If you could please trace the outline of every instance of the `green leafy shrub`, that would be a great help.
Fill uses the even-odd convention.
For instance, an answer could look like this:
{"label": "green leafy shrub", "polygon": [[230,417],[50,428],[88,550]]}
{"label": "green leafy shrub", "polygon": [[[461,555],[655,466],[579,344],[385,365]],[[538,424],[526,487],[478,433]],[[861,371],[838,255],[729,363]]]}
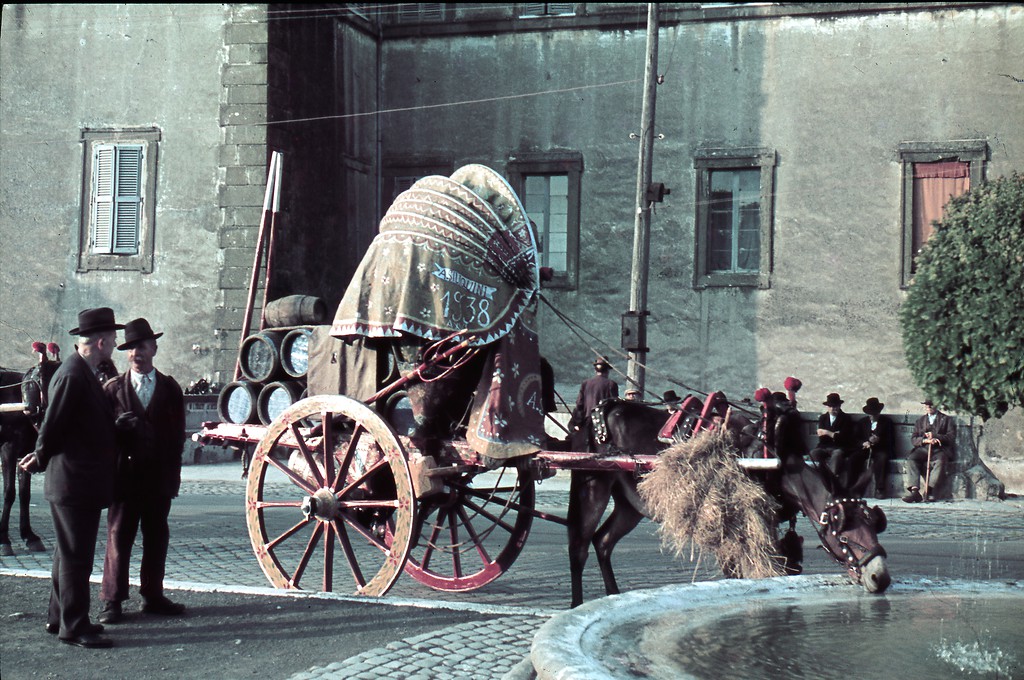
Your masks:
{"label": "green leafy shrub", "polygon": [[975,187],[950,202],[943,218],[917,258],[917,269],[900,314],[905,355],[916,383],[926,394],[947,408],[986,419],[1003,415],[1011,407],[1024,404],[1024,176],[1016,173]]}

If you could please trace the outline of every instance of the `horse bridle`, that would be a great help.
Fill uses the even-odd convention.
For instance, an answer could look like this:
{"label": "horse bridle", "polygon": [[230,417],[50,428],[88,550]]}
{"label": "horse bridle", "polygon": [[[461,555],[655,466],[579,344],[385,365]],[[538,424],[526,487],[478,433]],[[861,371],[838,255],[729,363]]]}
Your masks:
{"label": "horse bridle", "polygon": [[[840,534],[850,518],[859,511],[870,521],[871,511],[863,499],[832,498],[825,506],[816,521],[812,521],[824,547],[836,561],[855,573],[860,577],[865,566],[876,557],[888,557],[885,549],[879,544],[871,549]],[[841,549],[838,553],[826,538],[830,534],[842,545]],[[861,558],[856,557],[855,550],[862,553]]]}

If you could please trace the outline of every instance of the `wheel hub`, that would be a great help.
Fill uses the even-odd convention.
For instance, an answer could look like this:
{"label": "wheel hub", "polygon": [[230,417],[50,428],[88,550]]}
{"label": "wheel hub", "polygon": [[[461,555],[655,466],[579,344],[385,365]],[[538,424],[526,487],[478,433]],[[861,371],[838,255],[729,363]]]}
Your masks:
{"label": "wheel hub", "polygon": [[338,518],[338,510],[339,504],[337,498],[331,490],[326,488],[322,488],[312,495],[305,498],[302,503],[301,510],[307,519],[315,519],[326,522],[331,521]]}

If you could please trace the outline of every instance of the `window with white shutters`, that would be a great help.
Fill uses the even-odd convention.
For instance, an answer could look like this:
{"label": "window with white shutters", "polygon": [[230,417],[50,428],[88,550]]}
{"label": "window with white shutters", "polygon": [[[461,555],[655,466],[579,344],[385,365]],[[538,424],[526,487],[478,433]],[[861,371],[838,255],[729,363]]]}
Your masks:
{"label": "window with white shutters", "polygon": [[156,158],[160,132],[154,129],[135,130],[85,130],[82,134],[84,145],[84,160],[79,262],[78,271],[103,270],[136,270],[146,273],[153,271],[153,234],[155,210]]}
{"label": "window with white shutters", "polygon": [[143,147],[139,145],[104,145],[95,146],[94,168],[93,219],[94,229],[91,249],[93,253],[125,255],[134,255],[138,253],[142,198],[141,194],[143,162]]}

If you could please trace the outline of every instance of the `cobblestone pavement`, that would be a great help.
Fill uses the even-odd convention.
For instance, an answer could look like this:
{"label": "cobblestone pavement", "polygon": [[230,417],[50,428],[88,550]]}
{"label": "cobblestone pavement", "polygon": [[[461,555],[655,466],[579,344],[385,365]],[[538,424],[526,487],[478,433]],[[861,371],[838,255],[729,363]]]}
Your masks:
{"label": "cobblestone pavement", "polygon": [[[384,600],[396,606],[463,608],[495,616],[484,621],[439,628],[434,632],[403,640],[383,641],[381,647],[296,674],[291,680],[350,678],[364,680],[383,678],[521,678],[530,675],[524,659],[528,656],[533,634],[549,617],[568,606],[568,572],[563,528],[536,527],[522,555],[510,571],[488,586],[469,593],[446,593],[431,590],[404,575]],[[167,586],[172,589],[218,590],[248,592],[264,590],[269,585],[252,554],[244,522],[245,482],[239,479],[238,464],[187,466],[180,496],[199,508],[195,498],[237,496],[239,508],[213,518],[193,514],[173,515],[172,535],[190,537],[188,543],[172,540],[167,569]],[[1024,500],[1016,497],[1004,502],[960,501],[907,505],[894,498],[878,501],[890,518],[886,539],[909,539],[918,547],[938,542],[952,547],[953,563],[950,567],[958,577],[968,579],[1001,578],[1006,555],[1015,566],[1024,561]],[[617,575],[623,591],[719,577],[713,565],[694,563],[658,554],[656,524],[646,522],[616,550]],[[0,574],[49,575],[50,553],[30,554],[16,545],[17,555],[0,558]],[[538,508],[564,516],[568,485],[557,477],[538,485]],[[33,518],[36,531],[52,547],[52,532],[40,490]],[[805,562],[806,573],[833,573],[835,569],[817,550]],[[602,595],[595,566],[589,565],[586,587],[588,600]],[[96,582],[101,572],[105,537],[101,535],[93,574]],[[813,530],[807,524],[797,527],[805,537],[813,537]],[[133,551],[133,573],[137,573],[140,550]],[[891,564],[900,557],[890,554]],[[218,506],[232,508],[231,502]]]}

